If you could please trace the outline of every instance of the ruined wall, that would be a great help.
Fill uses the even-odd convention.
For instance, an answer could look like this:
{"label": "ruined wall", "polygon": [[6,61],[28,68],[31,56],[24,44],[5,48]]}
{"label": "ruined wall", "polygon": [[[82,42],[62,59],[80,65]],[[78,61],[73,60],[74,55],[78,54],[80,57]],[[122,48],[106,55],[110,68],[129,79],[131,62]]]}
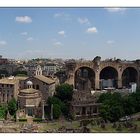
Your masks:
{"label": "ruined wall", "polygon": [[80,61],[82,62],[76,62],[68,63],[66,64],[67,72],[68,79],[67,79],[66,83],[68,83],[74,86],[75,88],[75,75],[76,71],[82,67],[87,67],[91,69],[95,72],[95,89],[100,89],[100,74],[103,69],[107,67],[109,67],[114,68],[117,72],[118,76],[117,77],[117,82],[118,88],[122,88],[123,84],[122,86],[122,75],[125,69],[128,68],[132,68],[136,70],[137,74],[137,87],[140,87],[140,63],[136,61],[130,61],[132,62],[124,61],[110,60],[106,61],[102,61],[99,59],[95,59],[92,61],[84,62]]}

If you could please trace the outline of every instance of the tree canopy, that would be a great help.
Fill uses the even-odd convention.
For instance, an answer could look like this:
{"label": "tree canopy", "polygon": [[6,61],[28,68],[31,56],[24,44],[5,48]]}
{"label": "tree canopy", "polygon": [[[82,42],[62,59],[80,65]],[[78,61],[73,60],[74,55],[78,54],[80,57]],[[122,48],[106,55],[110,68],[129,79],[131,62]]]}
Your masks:
{"label": "tree canopy", "polygon": [[15,99],[16,98],[13,98],[9,101],[8,106],[8,110],[10,114],[11,115],[15,115],[15,114],[17,110],[17,103]]}
{"label": "tree canopy", "polygon": [[52,96],[54,97],[49,97],[47,102],[49,106],[49,111],[51,114],[51,107],[52,103],[54,107],[55,106],[54,112],[60,112],[61,110],[61,113],[57,113],[57,117],[54,117],[55,119],[60,117],[61,114],[65,115],[63,116],[68,116],[69,112],[69,104],[67,103],[62,102],[58,97]]}
{"label": "tree canopy", "polygon": [[98,102],[102,103],[102,105],[101,105],[99,110],[100,114],[100,115],[103,119],[107,121],[108,120],[112,122],[118,121],[121,117],[128,115],[130,115],[134,113],[140,112],[140,91],[135,92],[137,93],[128,94],[130,95],[123,96],[119,93],[115,93],[113,94],[109,93],[103,94],[99,97]]}
{"label": "tree canopy", "polygon": [[7,77],[9,74],[7,70],[0,70],[0,78],[4,77],[3,76]]}
{"label": "tree canopy", "polygon": [[56,87],[56,97],[57,97],[62,101],[71,101],[72,100],[73,90],[73,86],[72,86],[68,84],[64,84],[66,83],[62,84]]}
{"label": "tree canopy", "polygon": [[53,117],[54,119],[58,119],[60,117],[61,113],[61,109],[60,105],[56,104],[54,104],[53,107]]}
{"label": "tree canopy", "polygon": [[5,106],[0,106],[0,119],[2,119],[6,118],[7,111],[7,107]]}
{"label": "tree canopy", "polygon": [[15,71],[14,73],[13,71],[13,76],[27,76],[27,71]]}

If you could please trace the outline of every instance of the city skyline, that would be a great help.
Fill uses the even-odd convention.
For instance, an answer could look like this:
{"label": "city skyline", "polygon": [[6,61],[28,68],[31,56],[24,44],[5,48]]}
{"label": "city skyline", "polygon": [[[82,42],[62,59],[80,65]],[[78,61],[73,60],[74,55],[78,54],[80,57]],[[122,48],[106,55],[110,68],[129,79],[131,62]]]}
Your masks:
{"label": "city skyline", "polygon": [[79,58],[92,59],[99,54],[103,59],[116,57],[116,58],[132,60],[135,59],[139,59],[140,48],[139,47],[140,42],[139,38],[140,34],[140,12],[140,8],[0,8],[0,22],[1,20],[0,29],[0,54],[5,57],[17,59],[28,59],[41,57],[44,58],[61,58],[66,59],[70,58],[79,59]]}

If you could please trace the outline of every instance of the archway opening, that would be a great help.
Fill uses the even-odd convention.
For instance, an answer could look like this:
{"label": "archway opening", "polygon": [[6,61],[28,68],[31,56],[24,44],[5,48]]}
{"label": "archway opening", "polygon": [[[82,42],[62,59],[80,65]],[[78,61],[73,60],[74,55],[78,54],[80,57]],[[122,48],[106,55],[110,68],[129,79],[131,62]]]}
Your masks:
{"label": "archway opening", "polygon": [[36,88],[38,91],[39,89],[39,85],[37,83]]}
{"label": "archway opening", "polygon": [[106,67],[101,70],[100,75],[100,87],[101,89],[113,87],[113,88],[117,88],[118,86],[118,73],[116,69],[112,67],[108,66],[110,67]]}
{"label": "archway opening", "polygon": [[87,91],[95,89],[95,73],[91,68],[87,67],[80,67],[75,73],[75,89],[80,90],[87,90]]}
{"label": "archway opening", "polygon": [[137,83],[138,81],[138,73],[136,69],[132,67],[129,67],[125,69],[122,74],[122,86],[127,88],[131,86],[129,85],[132,83]]}

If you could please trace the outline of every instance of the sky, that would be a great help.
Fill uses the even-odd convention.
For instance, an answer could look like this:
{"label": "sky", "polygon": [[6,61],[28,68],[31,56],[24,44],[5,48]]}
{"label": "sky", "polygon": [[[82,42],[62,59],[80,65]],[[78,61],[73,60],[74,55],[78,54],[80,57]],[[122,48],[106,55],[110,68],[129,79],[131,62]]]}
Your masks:
{"label": "sky", "polygon": [[7,58],[16,59],[48,58],[78,59],[83,58],[92,60],[96,56],[100,56],[104,59],[117,57],[116,58],[131,60],[140,59],[140,8],[0,8],[0,55]]}

